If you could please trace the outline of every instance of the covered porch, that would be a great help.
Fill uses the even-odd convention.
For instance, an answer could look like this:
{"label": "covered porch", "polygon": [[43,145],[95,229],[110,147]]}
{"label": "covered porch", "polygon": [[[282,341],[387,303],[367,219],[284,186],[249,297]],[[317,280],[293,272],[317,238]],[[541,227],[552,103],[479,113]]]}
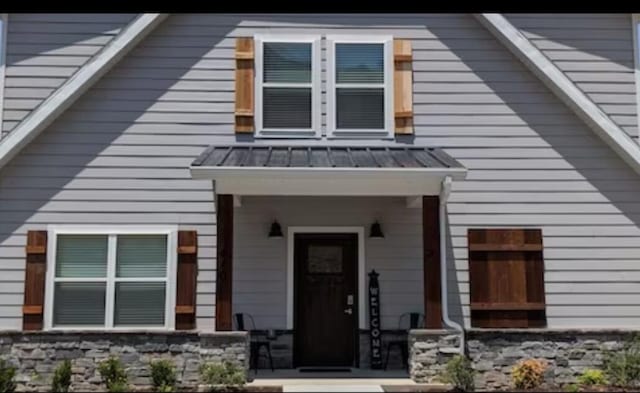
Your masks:
{"label": "covered porch", "polygon": [[[441,243],[443,209],[440,202],[446,199],[451,181],[465,177],[465,169],[441,150],[421,147],[340,147],[228,145],[209,147],[191,166],[192,177],[215,180],[217,232],[216,330],[251,330],[254,341],[267,342],[275,368],[338,372],[345,370],[384,368],[402,370],[407,359],[406,344],[388,348],[389,341],[403,342],[410,327],[442,330]],[[370,293],[371,274],[376,271],[379,288],[378,297]],[[261,368],[270,366],[265,356],[258,363]],[[266,356],[266,347],[260,353]]]}

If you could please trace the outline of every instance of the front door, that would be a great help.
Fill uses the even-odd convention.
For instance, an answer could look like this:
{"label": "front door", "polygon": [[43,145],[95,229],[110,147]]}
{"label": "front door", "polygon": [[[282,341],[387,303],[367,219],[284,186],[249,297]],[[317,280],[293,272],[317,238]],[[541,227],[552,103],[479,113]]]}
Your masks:
{"label": "front door", "polygon": [[296,367],[349,367],[356,366],[357,323],[358,319],[357,301],[357,249],[358,239],[357,234],[296,234],[294,242],[294,308],[295,312],[294,327],[294,362]]}

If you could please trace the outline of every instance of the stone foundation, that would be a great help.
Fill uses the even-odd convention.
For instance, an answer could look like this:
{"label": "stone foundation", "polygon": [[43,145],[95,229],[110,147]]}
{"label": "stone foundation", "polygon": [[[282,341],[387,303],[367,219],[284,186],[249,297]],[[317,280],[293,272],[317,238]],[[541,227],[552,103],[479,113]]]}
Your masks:
{"label": "stone foundation", "polygon": [[163,333],[103,332],[61,333],[2,332],[0,336],[0,358],[6,359],[17,368],[16,382],[20,391],[50,391],[51,381],[54,369],[65,359],[72,360],[72,391],[105,391],[96,366],[110,356],[119,357],[126,369],[132,389],[147,390],[151,385],[149,361],[161,359],[171,359],[176,366],[178,385],[185,389],[197,389],[200,383],[199,366],[206,362],[229,361],[247,370],[248,366],[248,334],[243,332],[191,333],[179,332]]}
{"label": "stone foundation", "polygon": [[[581,330],[521,329],[497,330],[489,329],[472,329],[466,332],[466,350],[476,372],[476,387],[480,389],[512,388],[511,369],[518,361],[526,359],[544,359],[549,365],[544,382],[557,386],[576,382],[576,378],[587,368],[601,368],[604,353],[622,348],[625,342],[632,338],[633,331],[611,330]],[[410,332],[410,375],[416,382],[435,382],[449,359],[459,352],[459,335],[451,331],[414,330]]]}

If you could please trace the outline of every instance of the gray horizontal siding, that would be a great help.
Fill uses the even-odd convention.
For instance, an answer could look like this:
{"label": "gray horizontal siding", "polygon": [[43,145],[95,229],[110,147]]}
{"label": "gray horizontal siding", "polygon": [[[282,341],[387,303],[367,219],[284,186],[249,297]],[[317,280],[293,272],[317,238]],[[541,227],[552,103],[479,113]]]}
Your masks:
{"label": "gray horizontal siding", "polygon": [[6,72],[2,130],[0,130],[0,138],[10,132],[13,128],[92,57],[97,53],[133,18],[131,14],[10,14],[8,26],[6,54]]}
{"label": "gray horizontal siding", "polygon": [[[633,30],[631,14],[566,14],[561,17],[552,17],[548,15],[528,14],[507,15],[508,19],[528,37],[534,45],[553,61],[556,66],[571,80],[575,82],[594,102],[633,138],[638,138],[634,66]],[[621,86],[633,87],[633,91],[624,92],[619,90]],[[615,102],[610,102],[610,98],[602,97],[602,93],[617,97]]]}
{"label": "gray horizontal siding", "polygon": [[[201,329],[213,329],[215,305],[215,209],[211,182],[191,180],[186,166],[209,144],[236,142],[233,132],[233,38],[261,32],[387,34],[411,39],[414,47],[415,144],[440,146],[470,169],[467,180],[454,182],[448,214],[449,293],[453,317],[468,320],[469,291],[466,234],[468,227],[540,226],[544,234],[549,326],[637,326],[640,321],[640,269],[635,262],[640,255],[640,182],[630,169],[469,15],[393,15],[177,15],[169,17],[157,30],[0,173],[0,222],[0,295],[8,295],[0,305],[0,328],[19,329],[26,231],[60,223],[121,224],[177,224],[186,229],[198,229],[202,249],[198,285],[198,324]],[[401,200],[373,199],[355,205],[346,198],[327,214],[310,213],[290,214],[310,204],[291,202],[291,212],[278,200],[247,197],[245,205],[236,209],[237,225],[253,246],[244,248],[237,242],[236,308],[259,314],[262,325],[281,325],[284,317],[282,262],[282,249],[264,239],[272,213],[285,224],[299,222],[335,224],[366,225],[378,214],[388,238],[366,254],[385,271],[383,309],[385,325],[395,325],[395,315],[402,310],[421,306],[415,258],[420,259],[419,210],[403,209]],[[631,63],[631,51],[597,42],[582,50],[566,50],[556,44],[579,49],[586,32],[577,28],[577,16],[559,28],[560,18],[532,18],[524,31],[568,72],[584,73],[578,84],[631,135],[636,133],[631,106],[635,105],[635,85],[620,76]],[[630,28],[610,24],[622,17],[584,16],[594,40],[630,40]],[[30,111],[35,101],[46,96],[46,83],[30,85],[33,78],[8,84],[6,97],[27,100],[14,110]],[[82,22],[65,32],[58,21],[50,23],[58,35],[81,34]],[[47,45],[47,31],[21,31],[41,40],[30,43],[36,46]],[[32,56],[23,58],[27,67],[42,67]],[[326,212],[326,201],[319,200],[311,205]],[[274,210],[257,214],[256,207],[274,206]],[[337,140],[330,143],[352,144],[360,141]],[[305,144],[305,140],[290,140],[291,144]],[[593,76],[607,72],[605,80]],[[250,258],[260,254],[260,264]],[[102,35],[88,34],[88,40]]]}

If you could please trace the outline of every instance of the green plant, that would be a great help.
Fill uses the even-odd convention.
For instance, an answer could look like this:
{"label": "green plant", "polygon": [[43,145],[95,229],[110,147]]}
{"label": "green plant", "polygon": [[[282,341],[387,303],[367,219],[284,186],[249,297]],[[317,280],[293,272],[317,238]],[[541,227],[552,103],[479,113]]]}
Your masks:
{"label": "green plant", "polygon": [[16,388],[15,377],[16,372],[16,368],[12,366],[4,359],[0,359],[0,393],[9,393],[14,392]]}
{"label": "green plant", "polygon": [[546,363],[542,360],[529,359],[518,362],[512,371],[512,376],[515,388],[520,389],[534,389],[539,387],[544,381],[544,373],[547,367]]}
{"label": "green plant", "polygon": [[63,393],[68,392],[71,384],[71,360],[65,360],[55,369],[52,382],[52,392]]}
{"label": "green plant", "polygon": [[603,371],[595,369],[586,369],[578,378],[578,383],[582,385],[605,385],[607,382]]}
{"label": "green plant", "polygon": [[128,390],[127,375],[122,364],[118,358],[111,357],[99,364],[98,370],[109,392],[124,392]]}
{"label": "green plant", "polygon": [[607,379],[612,385],[620,387],[630,387],[638,385],[640,381],[640,339],[636,337],[624,344],[623,349],[606,353],[603,360],[603,366]]}
{"label": "green plant", "polygon": [[475,370],[472,368],[470,360],[466,357],[461,355],[457,355],[448,361],[442,378],[443,382],[451,384],[456,391],[474,391],[475,386],[474,383]]}
{"label": "green plant", "polygon": [[170,393],[175,391],[177,381],[175,367],[170,360],[159,360],[150,362],[151,372],[151,376],[153,387],[156,392]]}
{"label": "green plant", "polygon": [[564,387],[564,391],[570,393],[576,393],[580,391],[580,389],[579,385],[575,384],[569,384]]}
{"label": "green plant", "polygon": [[237,390],[246,383],[246,378],[244,370],[232,363],[226,361],[222,363],[209,363],[203,364],[200,368],[201,379],[208,385],[211,391],[232,390]]}

